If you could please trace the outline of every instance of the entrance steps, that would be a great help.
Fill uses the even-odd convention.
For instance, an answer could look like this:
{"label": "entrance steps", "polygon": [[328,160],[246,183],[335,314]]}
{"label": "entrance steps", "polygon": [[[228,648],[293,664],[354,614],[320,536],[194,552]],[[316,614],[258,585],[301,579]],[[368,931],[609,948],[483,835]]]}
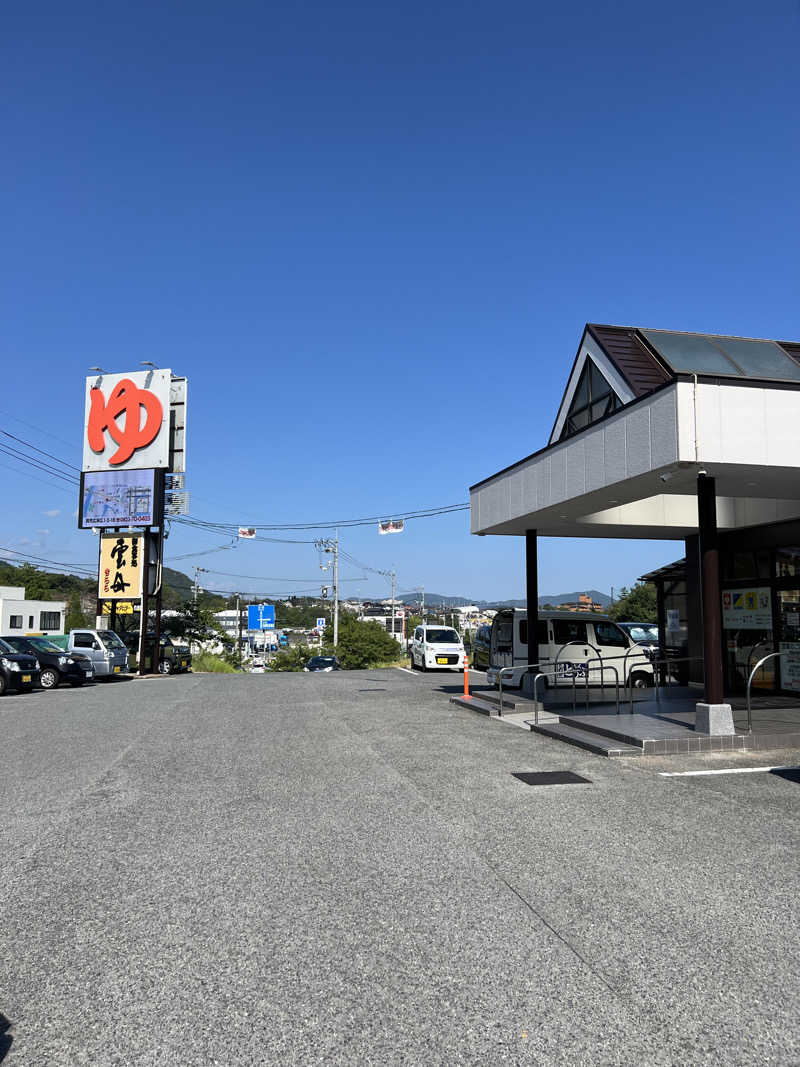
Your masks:
{"label": "entrance steps", "polygon": [[636,757],[643,755],[641,744],[631,744],[594,731],[571,725],[562,718],[553,723],[541,723],[530,727],[532,731],[609,758]]}

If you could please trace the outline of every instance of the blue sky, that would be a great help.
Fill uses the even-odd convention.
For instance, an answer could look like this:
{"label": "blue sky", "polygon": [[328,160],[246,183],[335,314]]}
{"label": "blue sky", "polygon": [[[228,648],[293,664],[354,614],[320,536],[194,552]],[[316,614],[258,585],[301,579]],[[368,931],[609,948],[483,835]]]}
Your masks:
{"label": "blue sky", "polygon": [[[468,500],[468,485],[545,445],[585,321],[797,339],[798,4],[590,4],[479,3],[465,4],[80,4],[5,7],[0,38],[3,116],[0,425],[79,466],[84,378],[90,365],[129,371],[148,359],[190,377],[188,485],[196,517],[231,522],[306,522],[384,515]],[[523,544],[515,539],[470,537],[466,513],[408,523],[405,534],[379,538],[373,526],[342,531],[345,550],[374,569],[397,568],[398,586],[497,599],[524,595]],[[97,542],[74,526],[75,494],[1,455],[0,544],[58,560],[91,561]],[[629,585],[645,570],[683,554],[681,543],[550,540],[540,546],[542,592]],[[311,545],[244,544],[195,561],[232,574],[318,580],[317,556]],[[174,528],[167,557],[209,549],[225,539]],[[304,584],[207,575],[207,585],[273,593]],[[342,570],[342,592],[387,593],[388,583],[364,573],[349,565]]]}

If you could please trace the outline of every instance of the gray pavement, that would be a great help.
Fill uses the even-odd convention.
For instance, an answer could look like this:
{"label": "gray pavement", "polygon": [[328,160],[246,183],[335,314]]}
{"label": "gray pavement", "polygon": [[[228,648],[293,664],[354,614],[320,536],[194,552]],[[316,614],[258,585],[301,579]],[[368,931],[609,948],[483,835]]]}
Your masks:
{"label": "gray pavement", "polygon": [[[800,1063],[797,871],[800,783],[769,774],[663,779],[660,770],[797,762],[797,752],[609,761],[458,708],[447,702],[460,677],[392,670],[321,675],[189,676],[143,680],[0,698],[3,824],[0,890],[0,1010],[12,1024],[4,1066],[98,1064],[790,1064]],[[525,770],[572,770],[592,780],[590,785],[529,787],[511,776]]]}

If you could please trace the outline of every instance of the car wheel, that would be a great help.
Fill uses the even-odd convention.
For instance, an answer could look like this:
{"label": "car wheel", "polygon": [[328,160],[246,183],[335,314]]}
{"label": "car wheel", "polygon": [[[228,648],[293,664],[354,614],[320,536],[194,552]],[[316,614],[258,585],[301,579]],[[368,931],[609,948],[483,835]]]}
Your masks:
{"label": "car wheel", "polygon": [[7,682],[5,676],[2,674],[0,674],[0,697],[5,693],[7,686]]}
{"label": "car wheel", "polygon": [[46,667],[41,671],[40,680],[40,684],[42,688],[47,690],[56,688],[59,683],[59,673],[54,668]]}
{"label": "car wheel", "polygon": [[170,660],[164,660],[159,663],[159,671],[161,674],[170,675],[173,671],[173,666]]}
{"label": "car wheel", "polygon": [[642,689],[643,688],[651,688],[651,680],[649,675],[642,673],[635,673],[632,677],[632,684],[634,688]]}
{"label": "car wheel", "polygon": [[420,666],[421,671],[426,672],[428,668],[427,667],[426,661],[424,653],[423,654]]}

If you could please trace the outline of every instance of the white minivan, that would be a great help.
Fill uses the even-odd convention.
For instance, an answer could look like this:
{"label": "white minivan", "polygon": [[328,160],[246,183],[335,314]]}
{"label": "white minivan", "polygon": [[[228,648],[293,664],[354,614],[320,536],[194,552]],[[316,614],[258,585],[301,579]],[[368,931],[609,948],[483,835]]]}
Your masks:
{"label": "white minivan", "polygon": [[416,669],[463,669],[465,664],[465,649],[461,638],[453,628],[434,624],[427,624],[416,627],[411,646],[411,668]]}
{"label": "white minivan", "polygon": [[[653,666],[646,652],[624,631],[606,616],[593,613],[577,613],[562,611],[540,611],[538,615],[538,673],[551,672],[546,679],[546,686],[573,685],[573,677],[581,684],[591,686],[614,685],[614,667],[617,673],[621,690],[630,683],[635,687],[653,686]],[[515,608],[499,610],[492,622],[487,682],[497,688],[499,671],[503,667],[519,668],[503,674],[503,687],[519,687],[527,670],[528,652],[528,626],[526,609]]]}

